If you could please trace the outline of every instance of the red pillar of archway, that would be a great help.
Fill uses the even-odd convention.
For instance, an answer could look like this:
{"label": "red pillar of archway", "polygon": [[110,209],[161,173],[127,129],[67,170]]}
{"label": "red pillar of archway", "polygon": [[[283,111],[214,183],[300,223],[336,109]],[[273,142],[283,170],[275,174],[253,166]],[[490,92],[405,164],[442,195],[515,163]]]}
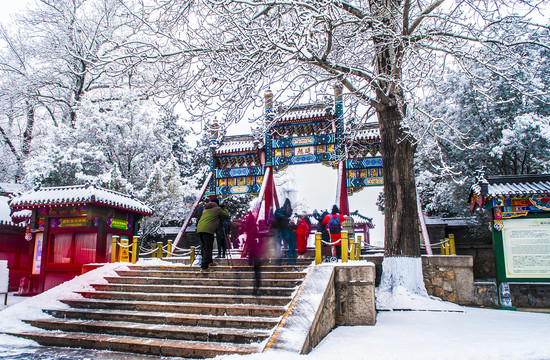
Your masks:
{"label": "red pillar of archway", "polygon": [[265,179],[266,183],[265,195],[263,200],[264,202],[264,217],[267,221],[271,219],[273,215],[275,209],[279,207],[279,203],[274,181],[273,172],[273,167],[268,165],[266,168],[269,168],[267,179]]}
{"label": "red pillar of archway", "polygon": [[340,213],[344,215],[349,215],[349,206],[347,190],[347,184],[346,169],[345,160],[341,160],[338,165],[338,190],[337,198],[338,196],[337,202],[339,205]]}

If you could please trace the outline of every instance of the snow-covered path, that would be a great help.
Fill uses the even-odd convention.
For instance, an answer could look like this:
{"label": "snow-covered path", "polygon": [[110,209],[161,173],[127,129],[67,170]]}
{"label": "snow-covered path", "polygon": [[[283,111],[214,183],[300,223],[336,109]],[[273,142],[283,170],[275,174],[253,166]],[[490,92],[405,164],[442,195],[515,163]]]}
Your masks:
{"label": "snow-covered path", "polygon": [[[225,356],[219,358],[237,360],[265,360],[286,359],[344,360],[415,359],[460,359],[537,360],[550,359],[550,343],[547,338],[550,331],[550,314],[504,311],[489,309],[463,308],[465,312],[429,312],[425,311],[405,312],[382,312],[378,313],[376,326],[340,327],[336,329],[313,351],[308,355],[291,354],[272,351],[266,353],[243,356]],[[0,359],[31,359],[50,360],[69,359],[73,360],[96,359],[137,359],[135,355],[92,352],[88,350],[66,350],[58,352],[53,348],[46,349],[32,345],[32,342],[1,335],[0,337]],[[144,356],[139,359],[152,359]]]}
{"label": "snow-covered path", "polygon": [[[371,360],[434,359],[461,360],[465,359],[500,360],[550,360],[550,314],[461,307],[457,307],[464,312],[406,311],[378,312],[376,326],[339,327],[334,330],[308,355],[289,354],[275,351],[243,356],[231,355],[218,357],[221,359],[240,360],[285,360],[304,359],[327,360]],[[27,299],[0,312],[0,332],[28,328],[20,319],[44,316],[40,309],[44,307],[64,307],[55,299],[81,296],[71,292],[81,289],[86,289],[90,280],[101,283],[103,276],[113,274],[114,268],[122,265],[110,264],[103,268],[87,274],[40,295]],[[0,334],[0,360],[58,360],[62,359],[83,360],[161,359],[157,357],[140,356],[133,354],[118,354],[86,350],[46,348],[37,346],[34,342]]]}

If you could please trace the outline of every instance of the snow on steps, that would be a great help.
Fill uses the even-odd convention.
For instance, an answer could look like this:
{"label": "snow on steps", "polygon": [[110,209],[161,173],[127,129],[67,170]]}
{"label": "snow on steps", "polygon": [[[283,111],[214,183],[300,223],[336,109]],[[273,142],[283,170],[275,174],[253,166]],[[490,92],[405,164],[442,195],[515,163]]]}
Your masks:
{"label": "snow on steps", "polygon": [[181,266],[129,266],[129,270],[117,270],[118,277],[106,277],[107,284],[91,284],[95,291],[80,291],[84,299],[63,301],[70,309],[54,310],[44,309],[52,318],[26,321],[41,331],[11,334],[35,340],[41,345],[88,348],[156,355],[192,358],[208,358],[223,354],[243,354],[261,352],[281,320],[288,306],[306,274],[305,266],[287,266],[266,266],[262,274],[262,284],[258,296],[253,295],[253,282],[254,274],[251,267],[245,266],[229,267],[215,266],[206,272],[197,267]]}

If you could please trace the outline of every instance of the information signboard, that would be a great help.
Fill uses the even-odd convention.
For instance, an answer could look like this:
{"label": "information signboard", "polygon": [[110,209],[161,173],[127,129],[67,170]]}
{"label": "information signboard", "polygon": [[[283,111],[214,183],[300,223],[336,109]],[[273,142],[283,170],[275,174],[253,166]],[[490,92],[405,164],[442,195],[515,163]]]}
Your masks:
{"label": "information signboard", "polygon": [[507,279],[520,279],[524,278],[533,279],[545,279],[550,278],[550,219],[546,218],[515,218],[504,220],[502,233],[504,254],[505,274]]}

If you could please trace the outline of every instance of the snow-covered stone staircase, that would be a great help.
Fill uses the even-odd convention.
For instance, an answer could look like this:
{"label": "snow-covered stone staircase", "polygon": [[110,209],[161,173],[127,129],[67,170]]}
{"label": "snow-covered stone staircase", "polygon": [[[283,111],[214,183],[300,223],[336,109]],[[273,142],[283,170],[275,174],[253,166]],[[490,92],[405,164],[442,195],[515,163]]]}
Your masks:
{"label": "snow-covered stone staircase", "polygon": [[107,284],[92,284],[94,291],[80,292],[84,299],[62,301],[70,307],[63,310],[44,309],[52,318],[26,321],[32,325],[45,331],[13,334],[32,339],[43,345],[69,347],[77,347],[165,356],[175,356],[189,358],[208,358],[223,354],[235,353],[242,354],[261,352],[274,332],[307,272],[304,265],[262,266],[262,283],[257,295],[253,294],[254,272],[250,266],[214,266],[205,272],[194,266],[129,266],[127,270],[117,270],[118,276],[106,278]]}

